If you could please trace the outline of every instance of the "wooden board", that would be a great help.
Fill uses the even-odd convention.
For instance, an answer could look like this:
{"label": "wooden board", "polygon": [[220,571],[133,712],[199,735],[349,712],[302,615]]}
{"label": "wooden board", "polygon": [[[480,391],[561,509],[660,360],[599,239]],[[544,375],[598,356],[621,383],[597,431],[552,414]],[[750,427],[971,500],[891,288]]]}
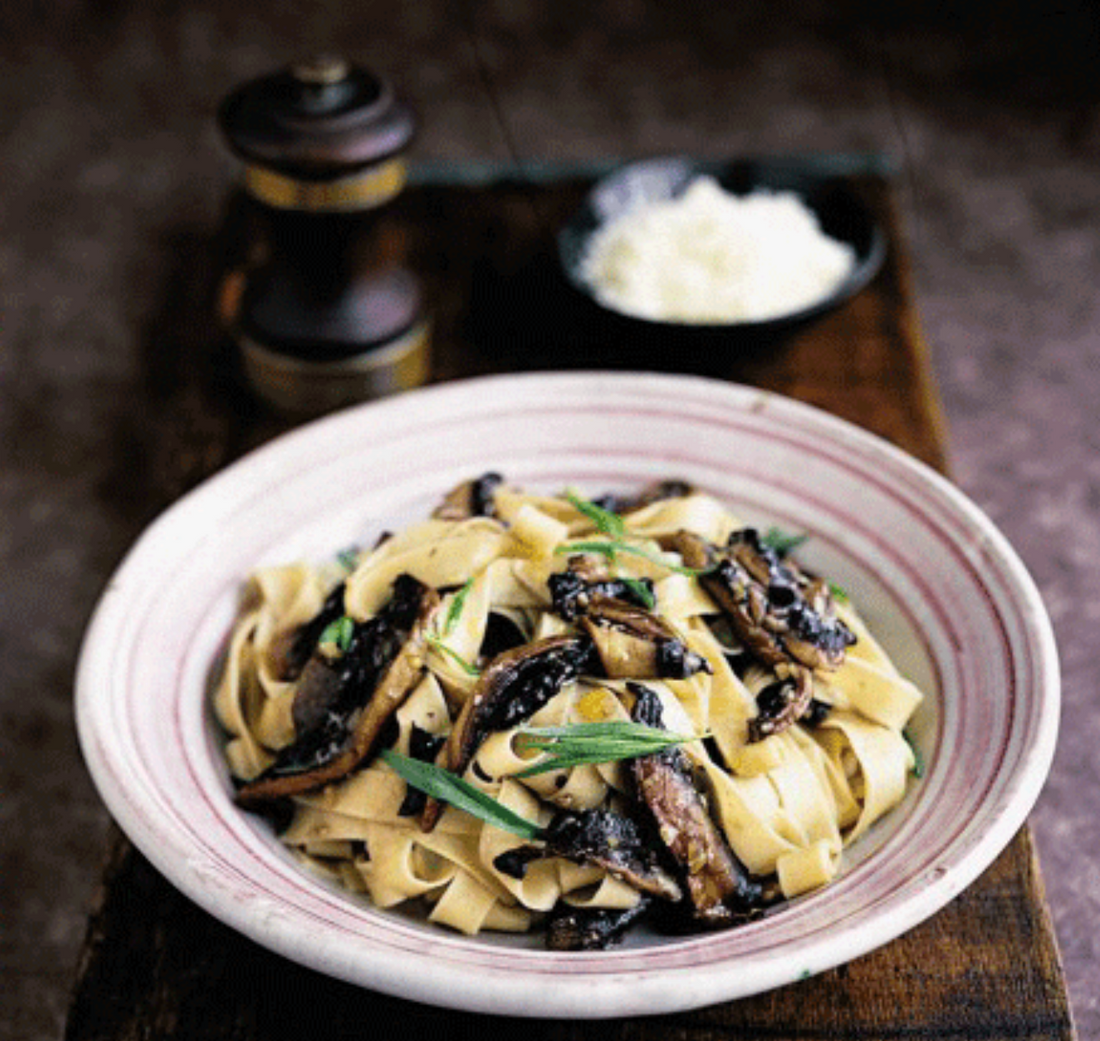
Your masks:
{"label": "wooden board", "polygon": [[[69,1041],[142,1038],[260,1041],[375,1037],[382,1023],[410,1038],[621,1039],[625,1041],[730,1038],[801,1038],[1072,1039],[1073,1033],[1062,973],[1029,830],[1025,827],[986,873],[946,909],[893,943],[855,962],[769,994],[684,1014],[602,1022],[523,1021],[444,1011],[391,998],[329,979],[282,959],[236,934],[177,893],[121,835],[116,835],[97,907],[91,919],[67,1026]],[[667,358],[651,351],[638,366],[639,355],[608,341],[608,329],[594,326],[554,273],[552,232],[576,205],[586,185],[582,179],[537,184],[423,185],[405,193],[394,216],[432,290],[435,319],[435,379],[532,368],[634,366],[697,371],[758,385],[816,404],[882,435],[936,468],[945,468],[945,438],[927,359],[914,316],[903,242],[886,181],[867,175],[853,181],[887,226],[890,247],[887,262],[873,284],[844,308],[786,343],[752,355]],[[150,362],[148,426],[142,428],[129,485],[133,508],[152,513],[228,460],[286,428],[286,423],[252,403],[232,379],[232,354],[209,317],[219,286],[213,279],[224,244],[194,243],[180,253],[179,298],[166,302],[161,350]]]}

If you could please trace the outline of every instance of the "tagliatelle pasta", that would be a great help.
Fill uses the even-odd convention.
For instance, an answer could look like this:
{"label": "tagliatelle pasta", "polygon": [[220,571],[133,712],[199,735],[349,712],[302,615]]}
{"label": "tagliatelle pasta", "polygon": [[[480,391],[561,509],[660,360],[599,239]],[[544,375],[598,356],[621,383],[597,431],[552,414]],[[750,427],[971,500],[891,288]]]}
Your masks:
{"label": "tagliatelle pasta", "polygon": [[[736,925],[780,902],[830,883],[839,869],[842,851],[902,799],[915,761],[903,730],[922,695],[898,672],[850,603],[797,565],[789,547],[742,525],[724,504],[673,481],[621,500],[528,494],[488,475],[451,491],[432,518],[385,538],[342,573],[332,565],[267,567],[251,577],[213,700],[241,805],[280,819],[280,839],[302,859],[384,909],[419,900],[432,921],[466,933],[546,929],[550,944],[562,950],[606,946],[639,917],[677,930]],[[455,784],[474,802],[456,802]]]}

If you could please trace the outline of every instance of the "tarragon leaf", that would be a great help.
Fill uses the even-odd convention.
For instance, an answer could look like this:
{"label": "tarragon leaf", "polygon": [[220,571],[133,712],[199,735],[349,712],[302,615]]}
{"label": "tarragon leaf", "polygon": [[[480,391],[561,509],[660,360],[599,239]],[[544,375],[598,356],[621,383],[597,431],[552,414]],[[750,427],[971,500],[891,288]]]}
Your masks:
{"label": "tarragon leaf", "polygon": [[583,498],[572,491],[567,491],[565,496],[572,506],[590,520],[599,531],[607,535],[615,537],[622,537],[626,532],[625,522],[619,515],[602,507],[591,501]]}
{"label": "tarragon leaf", "polygon": [[354,620],[349,616],[345,615],[328,624],[322,632],[318,640],[318,646],[329,644],[336,646],[342,652],[346,652],[350,647],[354,633]]}
{"label": "tarragon leaf", "polygon": [[449,636],[453,631],[460,617],[475,579],[471,577],[466,582],[455,594],[450,604],[443,626],[443,637]]}
{"label": "tarragon leaf", "polygon": [[336,553],[335,557],[340,566],[346,571],[351,572],[356,569],[360,552],[359,546],[352,545]]}
{"label": "tarragon leaf", "polygon": [[444,643],[441,638],[433,634],[428,634],[425,638],[429,645],[442,654],[448,657],[465,672],[472,677],[480,676],[480,669],[465,658],[455,650]]}
{"label": "tarragon leaf", "polygon": [[785,557],[808,540],[809,536],[805,533],[793,534],[785,532],[782,529],[772,526],[760,538],[761,544],[772,549],[781,557]]}
{"label": "tarragon leaf", "polygon": [[630,721],[617,721],[579,723],[558,727],[524,727],[519,730],[525,747],[548,753],[548,758],[520,772],[517,776],[526,777],[581,765],[607,763],[652,754],[670,746],[697,740],[694,735],[684,735]]}
{"label": "tarragon leaf", "polygon": [[555,554],[574,553],[597,553],[613,561],[619,553],[640,557],[672,572],[692,577],[708,573],[714,570],[713,566],[705,568],[692,568],[670,562],[659,554],[647,548],[627,543],[621,540],[609,541],[581,541],[561,544],[555,548]]}
{"label": "tarragon leaf", "polygon": [[651,611],[655,609],[657,605],[656,597],[646,583],[638,579],[625,576],[619,576],[619,580],[630,589],[633,594],[643,605],[646,609]]}
{"label": "tarragon leaf", "polygon": [[486,823],[529,840],[538,840],[544,831],[540,826],[508,809],[490,796],[453,773],[434,764],[416,760],[386,748],[379,757],[396,772],[406,783],[432,797],[470,814]]}
{"label": "tarragon leaf", "polygon": [[908,729],[903,729],[902,736],[912,751],[914,758],[914,763],[911,772],[918,780],[924,777],[926,770],[926,763],[923,755],[914,740]]}

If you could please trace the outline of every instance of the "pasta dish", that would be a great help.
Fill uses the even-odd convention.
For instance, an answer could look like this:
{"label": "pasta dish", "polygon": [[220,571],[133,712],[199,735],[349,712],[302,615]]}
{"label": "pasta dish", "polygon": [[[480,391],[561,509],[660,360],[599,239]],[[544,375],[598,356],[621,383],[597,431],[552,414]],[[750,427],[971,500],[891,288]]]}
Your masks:
{"label": "pasta dish", "polygon": [[418,900],[430,921],[464,932],[541,930],[553,950],[601,950],[642,919],[657,931],[679,933],[735,926],[835,878],[843,850],[900,801],[919,764],[904,729],[922,694],[892,663],[843,591],[797,564],[799,538],[743,526],[723,503],[678,481],[661,482],[630,497],[532,494],[487,473],[450,491],[428,519],[323,564],[265,567],[250,577],[214,694],[215,712],[228,737],[225,752],[240,807],[266,815],[295,857],[384,909]]}

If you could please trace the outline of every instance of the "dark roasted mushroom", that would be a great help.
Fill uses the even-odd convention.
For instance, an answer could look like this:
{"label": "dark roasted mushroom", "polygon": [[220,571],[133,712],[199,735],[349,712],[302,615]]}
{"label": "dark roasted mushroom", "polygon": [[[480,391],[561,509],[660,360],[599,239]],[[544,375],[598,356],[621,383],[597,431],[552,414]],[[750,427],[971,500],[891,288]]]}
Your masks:
{"label": "dark roasted mushroom", "polygon": [[[695,918],[709,925],[733,924],[744,919],[760,902],[761,891],[727,844],[719,828],[710,817],[704,800],[694,781],[691,762],[680,746],[671,746],[661,751],[632,760],[632,772],[638,794],[653,816],[661,838],[683,873]],[[630,684],[636,700],[632,715],[635,720],[650,726],[662,726],[661,702],[655,692],[640,684]]]}
{"label": "dark roasted mushroom", "polygon": [[303,670],[292,709],[297,739],[280,753],[272,767],[237,792],[237,802],[249,806],[314,789],[344,777],[370,755],[384,727],[420,679],[424,668],[425,633],[441,601],[435,591],[404,574],[395,581],[393,596],[385,608],[374,618],[354,626],[349,646],[341,657],[332,662],[315,653]]}
{"label": "dark roasted mushroom", "polygon": [[604,868],[609,874],[626,882],[639,891],[671,901],[679,901],[682,895],[678,884],[661,865],[654,851],[653,837],[648,835],[635,819],[603,808],[595,808],[579,812],[563,811],[558,813],[543,831],[543,846],[521,846],[501,854],[493,861],[497,870],[516,878],[523,879],[530,863],[544,857],[559,856],[579,864],[589,864]]}
{"label": "dark roasted mushroom", "polygon": [[316,649],[318,641],[328,626],[345,614],[344,603],[345,583],[341,582],[327,596],[320,611],[310,621],[282,635],[276,642],[272,650],[272,657],[276,675],[283,681],[293,681],[299,677]]}
{"label": "dark roasted mushroom", "polygon": [[594,500],[595,504],[604,509],[621,515],[636,511],[655,502],[667,499],[684,497],[693,493],[693,486],[681,480],[663,480],[647,485],[636,496],[624,497],[605,495]]}
{"label": "dark roasted mushroom", "polygon": [[[614,599],[643,608],[647,605],[639,596],[637,588],[622,579],[612,578],[590,566],[585,557],[570,558],[569,569],[551,575],[548,580],[548,586],[551,596],[553,609],[564,621],[573,621],[585,614],[593,598]],[[653,582],[649,579],[641,579],[639,583],[649,596],[653,596]]]}
{"label": "dark roasted mushroom", "polygon": [[758,660],[771,667],[788,660],[774,633],[765,628],[762,624],[767,602],[759,586],[742,566],[728,558],[719,556],[716,549],[699,536],[687,531],[682,531],[668,541],[668,547],[678,552],[687,567],[701,571],[699,581],[719,606],[735,635]]}
{"label": "dark roasted mushroom", "polygon": [[843,664],[847,647],[856,642],[856,636],[835,614],[832,596],[826,583],[820,580],[812,580],[802,589],[802,597],[787,608],[783,616],[787,629],[783,638],[784,646],[795,659],[810,668],[832,670]]}
{"label": "dark roasted mushroom", "polygon": [[451,490],[440,504],[433,512],[433,517],[446,520],[462,520],[478,516],[494,516],[494,503],[493,499],[496,488],[502,483],[501,475],[494,472],[488,472],[476,479],[464,482]]}
{"label": "dark roasted mushroom", "polygon": [[[296,764],[303,770],[331,758],[346,739],[348,719],[361,703],[362,692],[358,684],[349,681],[348,673],[318,654],[310,658],[298,679],[291,709],[291,716],[295,737],[294,744],[280,753],[273,772],[293,771]],[[334,745],[334,752],[321,751],[324,745]]]}
{"label": "dark roasted mushroom", "polygon": [[[566,682],[575,678],[592,665],[594,656],[591,640],[584,635],[558,635],[516,647],[497,655],[484,669],[456,721],[447,742],[445,753],[445,767],[460,776],[471,762],[478,747],[489,733],[507,729],[527,719],[559,692]],[[441,808],[438,802],[430,799],[421,820],[422,827],[428,831],[434,826]]]}
{"label": "dark roasted mushroom", "polygon": [[822,581],[809,578],[772,548],[763,544],[754,528],[733,532],[723,553],[693,533],[679,532],[667,545],[679,552],[686,566],[701,570],[700,581],[717,603],[735,638],[743,644],[743,652],[774,671],[777,678],[757,695],[758,717],[749,723],[749,739],[755,742],[785,729],[806,715],[813,697],[813,668],[834,669],[843,663],[846,648],[857,639],[835,614],[829,589]]}
{"label": "dark roasted mushroom", "polygon": [[674,902],[681,898],[681,891],[675,881],[660,865],[650,843],[637,823],[627,816],[605,809],[597,808],[577,813],[562,812],[556,815],[544,832],[547,854],[560,856],[577,862],[597,865],[640,891]]}
{"label": "dark roasted mushroom", "polygon": [[780,665],[776,669],[778,679],[762,688],[756,695],[758,715],[747,723],[749,740],[755,742],[784,730],[808,714],[813,698],[813,683],[811,670],[796,665]]}
{"label": "dark roasted mushroom", "polygon": [[577,908],[564,904],[560,905],[551,913],[546,926],[546,945],[550,950],[563,951],[593,951],[604,950],[621,940],[628,928],[642,917],[649,909],[651,901],[643,896],[633,907],[622,909],[592,908]]}
{"label": "dark roasted mushroom", "polygon": [[[684,679],[701,671],[711,673],[711,667],[704,657],[691,651],[660,616],[649,611],[632,584],[612,577],[582,554],[571,558],[567,570],[550,576],[548,584],[555,611],[566,621],[580,620],[582,627],[592,638],[608,678],[653,678]],[[652,582],[643,580],[644,587],[652,597]]]}
{"label": "dark roasted mushroom", "polygon": [[765,625],[776,632],[785,652],[801,664],[813,669],[835,669],[843,663],[846,648],[855,642],[855,636],[836,615],[828,585],[804,574],[796,564],[762,541],[755,528],[745,528],[731,533],[727,545],[727,552],[752,578],[766,597]]}
{"label": "dark roasted mushroom", "polygon": [[711,673],[712,669],[706,659],[689,649],[663,620],[651,612],[614,599],[595,596],[591,600],[580,624],[592,638],[606,674],[610,678],[652,678],[685,679],[699,672]]}
{"label": "dark roasted mushroom", "polygon": [[834,669],[843,663],[846,648],[857,639],[835,613],[827,584],[804,575],[794,564],[780,559],[775,551],[761,544],[754,528],[732,533],[726,551],[720,551],[691,532],[679,532],[668,544],[680,553],[686,566],[703,570],[699,580],[722,609],[735,633],[759,661],[773,667],[785,661],[794,661],[814,669]]}

